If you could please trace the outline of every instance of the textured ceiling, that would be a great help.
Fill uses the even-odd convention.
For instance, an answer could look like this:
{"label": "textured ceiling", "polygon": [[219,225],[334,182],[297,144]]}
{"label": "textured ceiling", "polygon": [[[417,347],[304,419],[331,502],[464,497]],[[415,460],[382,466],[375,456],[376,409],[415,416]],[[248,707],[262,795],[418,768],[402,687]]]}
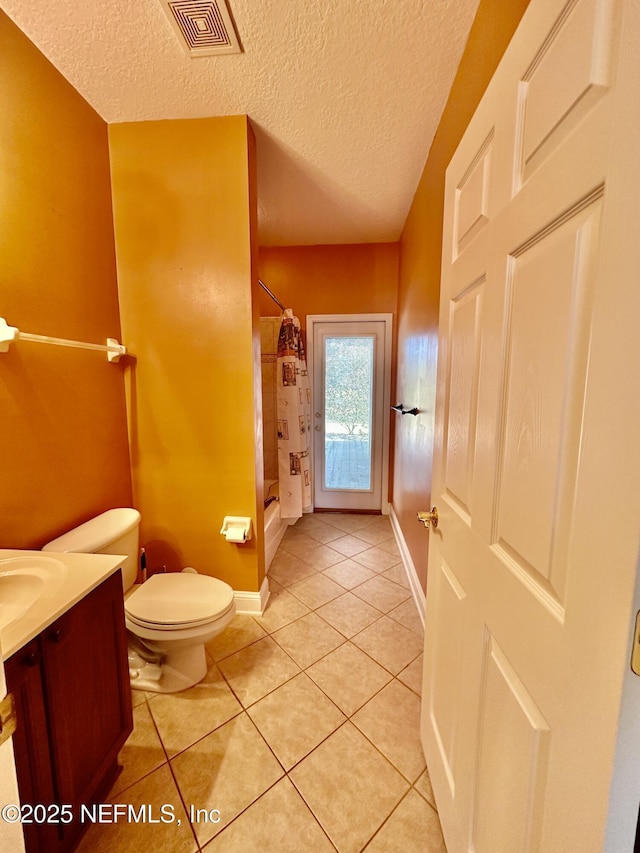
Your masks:
{"label": "textured ceiling", "polygon": [[249,114],[256,132],[258,148],[258,191],[260,242],[263,246],[390,241],[398,240],[471,25],[479,0],[230,0],[231,9],[243,50],[243,54],[193,58],[186,56],[158,0],[0,0],[3,9],[107,122]]}

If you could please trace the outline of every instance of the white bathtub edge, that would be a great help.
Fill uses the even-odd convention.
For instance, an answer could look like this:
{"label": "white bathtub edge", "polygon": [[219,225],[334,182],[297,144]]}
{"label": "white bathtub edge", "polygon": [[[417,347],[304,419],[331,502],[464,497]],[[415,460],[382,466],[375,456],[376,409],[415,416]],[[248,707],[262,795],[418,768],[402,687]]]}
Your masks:
{"label": "white bathtub edge", "polygon": [[265,511],[264,544],[265,542],[265,574],[269,572],[270,566],[281,542],[286,532],[287,527],[295,523],[298,519],[283,519],[280,515],[280,503],[277,501],[270,504]]}

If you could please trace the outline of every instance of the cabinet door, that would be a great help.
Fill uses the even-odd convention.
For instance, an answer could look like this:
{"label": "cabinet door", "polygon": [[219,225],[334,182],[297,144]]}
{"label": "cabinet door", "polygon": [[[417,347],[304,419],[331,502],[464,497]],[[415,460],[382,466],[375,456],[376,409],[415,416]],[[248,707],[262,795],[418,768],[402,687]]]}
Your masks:
{"label": "cabinet door", "polygon": [[71,803],[77,815],[80,804],[100,800],[111,786],[117,771],[117,755],[132,729],[131,696],[129,681],[121,574],[117,571],[45,631],[41,636],[44,680],[47,700],[54,782],[59,803]]}
{"label": "cabinet door", "polygon": [[[51,804],[55,801],[47,732],[47,722],[45,709],[40,665],[41,661],[39,641],[34,640],[10,658],[5,665],[6,678],[8,690],[14,695],[18,722],[13,742],[21,805]],[[26,849],[31,853],[50,853],[58,849],[60,841],[59,827],[49,823],[24,823],[23,827]]]}

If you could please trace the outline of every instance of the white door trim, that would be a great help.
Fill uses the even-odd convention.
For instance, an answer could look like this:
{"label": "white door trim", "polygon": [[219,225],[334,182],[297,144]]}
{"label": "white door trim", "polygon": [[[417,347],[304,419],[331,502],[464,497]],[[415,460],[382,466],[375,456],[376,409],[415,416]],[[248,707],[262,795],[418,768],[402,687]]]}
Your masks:
{"label": "white door trim", "polygon": [[[328,323],[380,322],[385,323],[385,331],[383,405],[382,466],[381,507],[381,512],[385,515],[389,515],[389,502],[388,498],[389,482],[389,452],[390,430],[391,369],[392,342],[393,328],[393,313],[364,313],[362,314],[336,314],[306,315],[306,324],[307,363],[310,377],[314,376],[314,354],[313,350],[314,328],[315,324]],[[315,411],[316,405],[313,395],[313,382],[311,382],[312,390],[312,410]],[[313,469],[313,453],[312,456],[312,477],[316,475]]]}

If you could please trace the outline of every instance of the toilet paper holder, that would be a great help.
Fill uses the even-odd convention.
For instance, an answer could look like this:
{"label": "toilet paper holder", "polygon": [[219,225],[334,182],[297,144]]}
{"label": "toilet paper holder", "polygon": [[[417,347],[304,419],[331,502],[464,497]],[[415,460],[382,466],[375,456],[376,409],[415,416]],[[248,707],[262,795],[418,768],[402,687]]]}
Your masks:
{"label": "toilet paper holder", "polygon": [[242,544],[252,538],[252,519],[249,517],[227,516],[223,519],[223,524],[220,533],[225,536],[226,540],[238,544]]}

